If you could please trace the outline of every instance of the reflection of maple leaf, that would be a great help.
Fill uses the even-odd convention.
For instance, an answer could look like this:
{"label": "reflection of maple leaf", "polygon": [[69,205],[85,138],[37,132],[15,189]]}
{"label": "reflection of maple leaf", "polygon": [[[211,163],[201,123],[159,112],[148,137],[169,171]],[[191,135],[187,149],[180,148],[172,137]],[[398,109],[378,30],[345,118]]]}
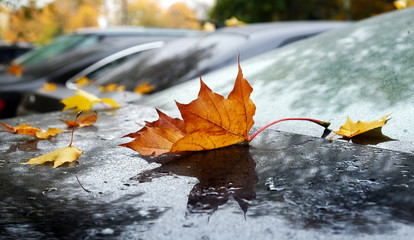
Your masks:
{"label": "reflection of maple leaf", "polygon": [[111,83],[105,86],[99,86],[99,90],[102,92],[108,92],[119,91],[123,91],[125,90],[125,86],[121,85],[118,85],[114,83]]}
{"label": "reflection of maple leaf", "polygon": [[68,127],[84,127],[93,125],[97,120],[97,116],[96,112],[94,112],[90,115],[86,116],[79,119],[78,120],[77,122],[73,121],[65,120],[60,119],[60,121],[64,122]]}
{"label": "reflection of maple leaf", "polygon": [[133,92],[139,94],[146,94],[150,93],[154,91],[156,87],[154,85],[150,85],[148,81],[145,82],[139,85],[135,88]]}
{"label": "reflection of maple leaf", "polygon": [[[20,163],[23,164],[43,164],[47,162],[54,162],[54,164],[53,168],[59,167],[63,164],[68,162],[72,162],[76,161],[79,157],[79,156],[83,154],[83,151],[73,146],[72,145],[73,139],[73,135],[75,128],[76,127],[73,127],[71,139],[69,146],[50,152],[35,158],[30,159],[29,161],[25,163]],[[76,123],[77,119],[81,113],[81,112],[77,114],[74,125],[76,126]]]}
{"label": "reflection of maple leaf", "polygon": [[69,97],[62,100],[61,101],[65,106],[63,110],[64,111],[73,108],[77,111],[86,111],[90,110],[95,103],[103,103],[108,104],[113,107],[116,108],[121,107],[115,101],[109,98],[105,98],[101,99],[94,95],[82,90],[78,89],[76,91],[76,95],[74,96]]}
{"label": "reflection of maple leaf", "polygon": [[227,147],[210,151],[194,152],[181,156],[173,161],[167,158],[151,159],[147,161],[152,162],[162,163],[161,166],[141,173],[132,179],[142,182],[148,182],[153,179],[173,174],[174,175],[194,177],[198,179],[198,183],[193,188],[188,196],[187,208],[189,213],[205,213],[210,215],[214,213],[220,206],[225,204],[232,196],[238,203],[245,214],[249,206],[246,200],[253,200],[256,196],[254,189],[258,181],[258,177],[255,170],[256,164],[249,152],[249,148],[245,145],[234,145]]}
{"label": "reflection of maple leaf", "polygon": [[0,122],[3,126],[7,128],[7,132],[15,134],[23,134],[28,135],[35,136],[40,139],[46,139],[56,135],[60,133],[64,132],[64,130],[55,128],[49,128],[48,131],[43,130],[37,127],[32,127],[31,125],[27,124],[20,124],[20,125],[16,127],[12,127],[2,122]]}
{"label": "reflection of maple leaf", "polygon": [[[388,117],[392,114],[389,114],[377,120],[370,122],[365,122],[359,121],[355,123],[348,116],[346,123],[340,127],[339,131],[332,131],[337,135],[343,136],[347,138],[351,138],[355,136],[380,127],[384,126],[388,120]],[[332,140],[335,135],[331,137]]]}

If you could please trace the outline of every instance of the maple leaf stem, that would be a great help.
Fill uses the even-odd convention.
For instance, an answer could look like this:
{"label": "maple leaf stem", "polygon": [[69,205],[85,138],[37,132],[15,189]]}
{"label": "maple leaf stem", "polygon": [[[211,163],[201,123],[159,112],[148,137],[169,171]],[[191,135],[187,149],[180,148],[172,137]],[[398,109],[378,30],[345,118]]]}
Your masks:
{"label": "maple leaf stem", "polygon": [[74,134],[74,132],[76,127],[76,123],[78,118],[82,113],[82,111],[80,111],[77,115],[75,119],[73,129],[72,128],[71,140],[69,146],[70,148],[73,142]]}
{"label": "maple leaf stem", "polygon": [[277,123],[284,121],[298,120],[301,121],[309,121],[317,124],[322,126],[326,128],[330,125],[330,122],[327,122],[314,119],[308,118],[283,118],[285,119],[281,119],[268,124],[260,129],[252,135],[249,139],[249,141],[253,140],[258,134],[267,128]]}
{"label": "maple leaf stem", "polygon": [[0,131],[0,132],[4,132],[13,133],[15,132],[7,130],[4,130]]}

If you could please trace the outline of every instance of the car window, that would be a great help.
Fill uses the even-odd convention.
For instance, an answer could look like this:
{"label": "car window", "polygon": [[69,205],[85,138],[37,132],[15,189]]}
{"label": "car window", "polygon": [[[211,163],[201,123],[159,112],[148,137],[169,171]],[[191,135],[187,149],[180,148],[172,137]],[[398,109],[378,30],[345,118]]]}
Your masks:
{"label": "car window", "polygon": [[66,36],[61,36],[57,38],[49,44],[31,51],[30,51],[15,59],[15,64],[22,65],[28,65],[36,63],[45,60],[54,56],[80,43],[85,39],[85,35],[64,35]]}

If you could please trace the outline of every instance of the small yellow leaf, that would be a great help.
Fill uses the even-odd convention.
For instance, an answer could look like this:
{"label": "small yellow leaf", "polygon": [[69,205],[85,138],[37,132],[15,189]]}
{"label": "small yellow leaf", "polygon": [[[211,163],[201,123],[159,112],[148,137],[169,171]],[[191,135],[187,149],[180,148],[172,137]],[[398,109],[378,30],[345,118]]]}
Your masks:
{"label": "small yellow leaf", "polygon": [[[384,126],[386,124],[388,117],[392,114],[389,114],[377,120],[370,122],[365,122],[359,121],[355,123],[348,116],[346,123],[340,127],[339,131],[332,131],[338,135],[343,136],[349,138],[351,138],[355,136],[374,129]],[[333,138],[332,136],[331,139]]]}
{"label": "small yellow leaf", "polygon": [[93,105],[94,104],[100,101],[100,100],[91,101],[87,98],[83,96],[75,95],[76,96],[69,97],[65,99],[61,100],[61,101],[65,106],[63,110],[64,111],[68,110],[69,109],[75,108],[75,111],[86,111],[91,109]]}
{"label": "small yellow leaf", "polygon": [[13,127],[14,131],[14,133],[18,134],[22,134],[36,136],[36,132],[40,131],[41,129],[37,127],[32,127],[31,125],[27,124],[20,124],[19,126],[15,127]]}
{"label": "small yellow leaf", "polygon": [[60,101],[65,105],[65,106],[63,110],[64,111],[68,109],[75,108],[76,111],[87,111],[91,109],[93,105],[94,104],[99,102],[102,103],[106,103],[116,108],[121,107],[115,101],[109,98],[107,98],[101,99],[94,95],[85,91],[78,89],[76,91],[76,95],[67,98]]}
{"label": "small yellow leaf", "polygon": [[45,154],[35,158],[30,159],[29,161],[25,163],[20,163],[23,164],[43,164],[47,162],[54,162],[54,164],[53,168],[59,167],[61,165],[67,162],[72,162],[76,161],[79,157],[79,156],[83,154],[83,151],[73,146],[68,146]]}
{"label": "small yellow leaf", "polygon": [[58,86],[54,83],[44,83],[43,88],[40,90],[43,91],[47,92],[56,91],[57,87]]}
{"label": "small yellow leaf", "polygon": [[64,132],[66,131],[61,129],[55,128],[49,128],[48,131],[40,131],[36,132],[36,137],[37,137],[41,139],[46,139],[56,135],[60,133]]}
{"label": "small yellow leaf", "polygon": [[414,4],[414,0],[398,0],[393,2],[394,5],[397,9],[401,9],[413,6]]}
{"label": "small yellow leaf", "polygon": [[134,93],[143,94],[147,94],[153,92],[156,88],[156,86],[148,84],[150,83],[146,81],[146,82],[143,83],[138,86],[134,89]]}
{"label": "small yellow leaf", "polygon": [[16,76],[20,77],[22,76],[23,66],[19,65],[12,64],[9,68],[8,71],[8,73]]}
{"label": "small yellow leaf", "polygon": [[229,18],[231,19],[225,20],[225,25],[228,27],[232,27],[246,25],[246,23],[237,19],[237,18],[233,16],[234,17]]}
{"label": "small yellow leaf", "polygon": [[119,91],[123,91],[125,90],[125,86],[121,85],[118,85],[114,83],[111,83],[106,86],[99,86],[99,90],[102,92],[106,92]]}
{"label": "small yellow leaf", "polygon": [[202,29],[205,31],[212,32],[216,30],[216,27],[213,23],[209,22],[205,22],[203,25]]}
{"label": "small yellow leaf", "polygon": [[100,101],[103,103],[109,104],[111,106],[115,108],[117,108],[122,107],[116,103],[113,99],[109,98],[104,98]]}
{"label": "small yellow leaf", "polygon": [[65,120],[60,119],[60,121],[64,122],[68,127],[84,127],[93,125],[97,120],[98,119],[97,116],[96,112],[93,112],[92,114],[81,118],[76,121],[78,122],[73,121]]}
{"label": "small yellow leaf", "polygon": [[96,96],[83,90],[79,89],[76,90],[76,95],[85,97],[86,98],[90,101],[95,101],[99,102],[100,100],[101,99]]}
{"label": "small yellow leaf", "polygon": [[76,80],[76,84],[80,87],[82,87],[90,84],[90,80],[86,77],[81,77],[77,79]]}

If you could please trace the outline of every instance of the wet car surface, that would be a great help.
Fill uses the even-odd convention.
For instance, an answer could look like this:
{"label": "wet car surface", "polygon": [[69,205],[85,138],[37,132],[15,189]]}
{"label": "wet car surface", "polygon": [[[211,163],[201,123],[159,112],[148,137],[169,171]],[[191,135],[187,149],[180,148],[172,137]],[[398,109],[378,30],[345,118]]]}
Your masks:
{"label": "wet car surface", "polygon": [[[144,158],[129,149],[117,145],[128,141],[120,137],[138,129],[137,123],[156,118],[155,109],[131,105],[117,110],[98,112],[99,119],[95,126],[76,129],[73,145],[85,151],[77,163],[51,170],[51,165],[19,165],[31,158],[68,145],[70,138],[70,132],[45,141],[36,141],[27,136],[2,133],[0,145],[1,156],[0,229],[3,237],[63,239],[75,238],[148,239],[191,239],[198,238],[221,239],[235,238],[286,239],[296,238],[319,239],[410,239],[414,231],[413,205],[414,159],[413,154],[370,147],[354,144],[271,130],[263,132],[248,145],[242,144],[216,150],[153,158]],[[58,120],[74,117],[73,113],[56,112],[9,119],[8,124],[28,123],[44,128],[53,126],[64,127]]]}
{"label": "wet car surface", "polygon": [[[342,125],[350,111],[353,119],[362,117],[372,121],[393,111],[393,118],[383,129],[384,134],[396,139],[391,147],[382,145],[368,146],[335,139],[331,141],[319,137],[324,130],[317,126],[295,124],[290,132],[274,130],[288,127],[266,129],[248,144],[239,144],[215,150],[149,158],[117,145],[130,141],[121,136],[136,131],[147,121],[156,120],[156,111],[148,106],[157,106],[175,118],[179,115],[172,99],[182,102],[195,99],[199,88],[199,80],[188,82],[176,88],[147,98],[147,106],[129,105],[117,110],[100,111],[95,126],[76,129],[73,145],[85,152],[76,163],[54,169],[49,165],[19,165],[29,159],[68,145],[70,138],[69,131],[49,140],[37,141],[28,136],[0,133],[0,214],[0,233],[8,238],[156,239],[411,239],[414,232],[414,158],[411,139],[401,136],[411,136],[411,118],[400,117],[410,113],[411,96],[395,90],[389,99],[383,91],[376,92],[381,97],[357,98],[358,93],[372,93],[366,88],[359,92],[358,87],[380,82],[394,89],[411,76],[411,51],[397,51],[404,47],[392,44],[400,36],[390,30],[391,37],[373,34],[380,28],[403,26],[402,37],[409,38],[413,10],[409,9],[364,21],[346,30],[342,35],[338,32],[282,49],[242,63],[243,72],[254,88],[252,98],[257,107],[253,131],[272,120],[301,113],[309,117],[330,117],[334,125]],[[379,69],[385,74],[371,78],[370,72],[376,73],[377,65],[361,65],[364,54],[349,55],[349,61],[359,67],[370,66],[372,71],[353,72],[353,65],[342,64],[333,69],[347,69],[352,78],[328,70],[314,73],[305,67],[316,68],[312,63],[329,64],[331,61],[316,61],[311,53],[291,54],[304,48],[332,42],[335,34],[350,45],[371,44],[366,38],[354,37],[361,36],[384,37],[384,42],[396,47],[396,51],[382,52],[382,56],[387,59],[396,54],[401,58],[393,58],[395,65],[382,64]],[[11,125],[27,123],[44,128],[65,126],[57,119],[71,119],[76,114],[68,112],[54,112],[4,120]],[[237,71],[235,65],[203,77],[207,84],[225,95],[232,87]],[[345,82],[364,76],[364,81],[353,81],[351,85],[337,89],[328,84],[336,75]],[[303,101],[302,91],[313,100],[303,107],[293,104],[297,100]],[[279,72],[276,67],[287,60],[298,64]],[[312,87],[301,83],[319,79],[325,83]],[[340,48],[345,51],[338,55],[338,60],[353,52],[351,48]],[[385,76],[395,76],[393,84],[389,84]],[[332,86],[344,86],[343,82],[336,80]],[[334,95],[317,95],[326,90]],[[360,26],[371,30],[357,32]],[[326,59],[325,55],[315,50],[320,58]],[[350,105],[344,108],[337,107],[341,103]],[[308,77],[303,79],[295,76],[302,74]],[[347,36],[351,36],[358,44],[352,42]],[[265,91],[273,93],[269,99]],[[294,133],[303,131],[306,135]],[[378,22],[387,24],[378,26]]]}

